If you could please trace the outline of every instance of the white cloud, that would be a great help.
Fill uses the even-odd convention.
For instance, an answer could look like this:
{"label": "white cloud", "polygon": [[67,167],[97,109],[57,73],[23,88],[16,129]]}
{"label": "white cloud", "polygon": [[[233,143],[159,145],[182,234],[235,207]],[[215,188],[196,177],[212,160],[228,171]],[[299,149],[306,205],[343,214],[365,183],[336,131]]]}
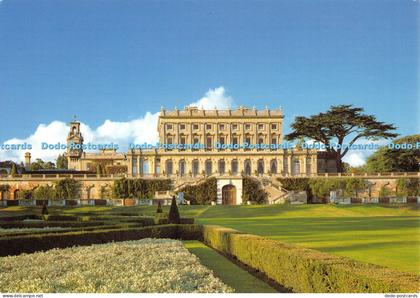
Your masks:
{"label": "white cloud", "polygon": [[[102,124],[94,129],[82,122],[81,129],[85,144],[89,142],[93,144],[109,143],[113,142],[120,145],[120,152],[126,151],[129,143],[141,144],[145,142],[155,144],[158,140],[157,124],[159,113],[146,112],[144,116],[130,121],[124,122],[113,121],[108,119]],[[35,132],[28,137],[20,139],[15,138],[5,141],[4,144],[20,144],[27,143],[33,145],[31,150],[0,150],[0,160],[13,160],[19,162],[24,161],[24,155],[26,151],[31,151],[32,161],[39,157],[45,161],[55,161],[57,155],[63,152],[63,150],[43,150],[41,146],[43,142],[54,144],[58,143],[65,144],[69,128],[67,123],[60,121],[54,121],[48,124],[41,124],[36,128]],[[233,106],[233,97],[225,95],[225,88],[222,86],[217,88],[208,90],[204,97],[191,105],[206,109],[212,109],[216,106],[220,109]]]}
{"label": "white cloud", "polygon": [[232,107],[234,102],[232,97],[225,94],[226,90],[223,86],[219,87],[214,89],[209,89],[205,95],[205,96],[200,99],[196,102],[195,102],[189,105],[191,106],[195,106],[201,109],[215,109],[216,106],[219,109],[223,109]]}

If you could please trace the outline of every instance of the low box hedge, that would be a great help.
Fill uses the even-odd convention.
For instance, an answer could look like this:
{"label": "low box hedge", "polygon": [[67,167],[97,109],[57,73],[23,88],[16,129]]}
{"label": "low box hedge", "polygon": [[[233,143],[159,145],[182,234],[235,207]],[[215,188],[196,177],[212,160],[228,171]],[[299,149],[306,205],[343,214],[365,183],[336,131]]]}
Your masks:
{"label": "low box hedge", "polygon": [[377,293],[400,292],[418,292],[420,288],[420,278],[417,274],[405,273],[375,265],[360,262],[344,257],[329,254],[310,249],[303,248],[254,235],[241,233],[235,230],[216,226],[203,226],[203,239],[206,244],[222,252],[259,271],[263,272],[270,278],[294,292],[313,293]]}
{"label": "low box hedge", "polygon": [[116,241],[138,240],[145,238],[166,238],[190,240],[197,239],[202,233],[201,227],[188,225],[162,225],[158,226],[153,226],[134,228],[106,229],[90,231],[84,231],[42,234],[35,234],[20,236],[0,237],[0,256],[17,255],[23,253],[32,253],[38,251],[42,251],[54,248],[62,248],[74,246],[80,246],[105,243]]}
{"label": "low box hedge", "polygon": [[32,228],[55,227],[97,227],[97,228],[109,223],[104,222],[100,221],[90,222],[78,222],[68,221],[70,222],[64,221],[42,221],[24,222],[2,221],[0,221],[0,228],[5,228],[3,229],[12,228]]}
{"label": "low box hedge", "polygon": [[7,206],[19,206],[19,200],[7,200],[6,203]]}

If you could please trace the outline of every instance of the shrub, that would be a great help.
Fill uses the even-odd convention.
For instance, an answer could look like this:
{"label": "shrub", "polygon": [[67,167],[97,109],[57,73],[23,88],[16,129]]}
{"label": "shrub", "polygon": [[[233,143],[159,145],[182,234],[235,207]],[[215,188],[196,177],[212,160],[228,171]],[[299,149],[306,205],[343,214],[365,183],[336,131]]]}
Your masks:
{"label": "shrub", "polygon": [[400,197],[415,196],[419,196],[420,194],[420,179],[416,178],[398,178],[396,182],[396,195]]}
{"label": "shrub", "polygon": [[161,201],[158,201],[158,205],[156,213],[162,213],[163,212],[161,204]]}
{"label": "shrub", "polygon": [[188,185],[180,189],[179,191],[184,193],[184,198],[189,201],[193,204],[196,205],[196,204],[203,205],[209,204],[217,198],[217,179],[213,177],[207,179],[203,182],[197,185]]}
{"label": "shrub", "polygon": [[57,197],[60,199],[68,199],[66,200],[75,199],[80,199],[81,184],[80,182],[74,179],[70,178],[66,178],[57,182],[55,189],[56,191]]}
{"label": "shrub", "polygon": [[43,185],[39,186],[33,191],[33,195],[35,199],[55,199],[56,197],[56,192],[53,186],[41,186]]}
{"label": "shrub", "polygon": [[154,180],[146,179],[132,179],[122,178],[115,181],[112,189],[113,195],[117,198],[152,198],[156,191],[165,191],[171,189],[171,179],[152,179]]}
{"label": "shrub", "polygon": [[210,246],[234,258],[256,270],[263,272],[270,278],[294,292],[313,293],[324,293],[328,292],[341,293],[359,293],[418,292],[420,279],[416,274],[406,273],[375,265],[362,263],[344,257],[332,255],[309,249],[304,248],[274,240],[267,239],[256,235],[244,234],[232,229],[214,226],[203,226],[203,240]]}
{"label": "shrub", "polygon": [[46,202],[45,204],[44,202],[41,213],[43,215],[48,215],[48,210]]}
{"label": "shrub", "polygon": [[180,217],[178,207],[177,205],[175,195],[174,197],[173,195],[168,218],[169,219],[169,223],[179,224],[180,222]]}
{"label": "shrub", "polygon": [[26,199],[28,200],[33,198],[33,193],[35,193],[31,190],[26,190],[27,189],[23,190],[20,190],[18,194],[20,200],[21,199]]}
{"label": "shrub", "polygon": [[251,177],[247,176],[243,177],[243,193],[242,197],[244,202],[249,201],[255,202],[259,204],[265,203],[267,200],[268,195],[267,194],[262,187],[260,181],[256,179]]}
{"label": "shrub", "polygon": [[308,191],[310,190],[309,185],[309,178],[278,178],[277,180],[280,182],[283,188],[289,191]]}

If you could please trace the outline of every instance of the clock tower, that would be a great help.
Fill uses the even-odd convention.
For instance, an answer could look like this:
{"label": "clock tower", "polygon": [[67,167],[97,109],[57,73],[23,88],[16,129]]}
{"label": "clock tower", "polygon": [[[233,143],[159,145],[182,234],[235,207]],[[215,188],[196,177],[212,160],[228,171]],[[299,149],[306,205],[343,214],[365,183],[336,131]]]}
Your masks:
{"label": "clock tower", "polygon": [[67,137],[67,153],[66,153],[68,160],[68,165],[69,169],[79,169],[78,164],[83,152],[83,137],[80,130],[80,122],[76,120],[75,116],[74,120],[69,123],[70,127],[70,130]]}

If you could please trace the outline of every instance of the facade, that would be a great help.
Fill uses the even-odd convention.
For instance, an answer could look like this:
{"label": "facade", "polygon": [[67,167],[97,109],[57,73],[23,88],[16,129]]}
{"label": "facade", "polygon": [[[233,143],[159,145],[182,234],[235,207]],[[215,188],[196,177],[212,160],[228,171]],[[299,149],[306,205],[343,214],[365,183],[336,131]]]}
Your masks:
{"label": "facade", "polygon": [[[283,124],[283,115],[281,110],[259,110],[240,107],[235,110],[201,110],[195,107],[187,107],[183,110],[166,111],[162,107],[158,122],[159,143],[163,146],[155,149],[132,149],[126,154],[118,153],[114,150],[104,150],[100,153],[87,153],[77,149],[68,149],[67,156],[70,169],[83,170],[93,170],[96,164],[115,165],[126,166],[128,175],[135,177],[146,176],[165,176],[174,178],[207,176],[214,175],[222,176],[227,175],[235,176],[242,175],[260,176],[265,174],[291,176],[305,175],[317,173],[317,152],[313,150],[303,150],[276,148],[267,148],[279,146],[283,140],[282,128]],[[67,139],[69,143],[83,144],[83,140],[79,122],[73,120]]]}
{"label": "facade", "polygon": [[[317,150],[288,149],[281,146],[283,139],[282,129],[284,116],[281,109],[270,110],[267,108],[263,110],[251,109],[241,106],[234,110],[203,110],[196,107],[187,107],[183,110],[176,109],[168,111],[161,108],[157,129],[159,136],[159,146],[149,149],[131,149],[126,154],[118,153],[114,150],[104,150],[100,153],[87,153],[79,149],[68,149],[67,154],[69,169],[85,171],[94,171],[98,163],[106,168],[123,167],[129,177],[167,177],[173,179],[176,187],[192,181],[198,181],[204,177],[215,176],[218,180],[218,203],[242,204],[242,176],[306,176],[317,173]],[[69,144],[84,144],[79,122],[73,120],[70,124],[70,130],[67,140]]]}

